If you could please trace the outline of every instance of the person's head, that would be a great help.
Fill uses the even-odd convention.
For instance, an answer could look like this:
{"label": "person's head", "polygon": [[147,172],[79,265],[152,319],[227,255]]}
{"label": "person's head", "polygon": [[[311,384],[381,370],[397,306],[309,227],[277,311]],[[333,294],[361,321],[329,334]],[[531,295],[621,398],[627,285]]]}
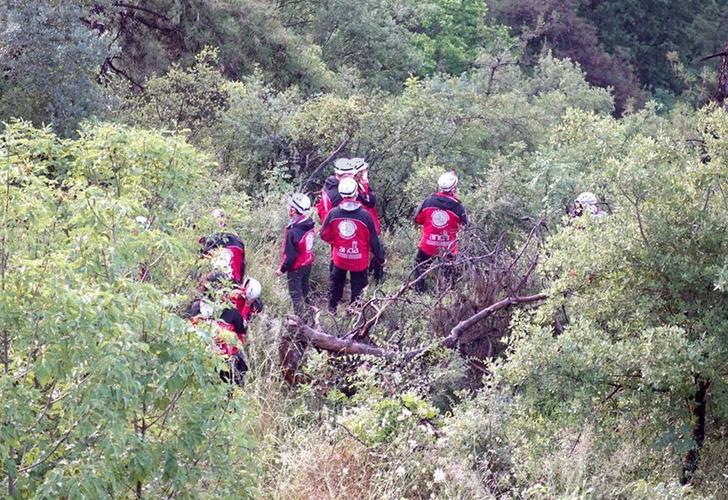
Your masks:
{"label": "person's head", "polygon": [[337,178],[341,180],[342,178],[353,176],[355,173],[355,169],[353,164],[349,158],[338,158],[334,163],[334,173]]}
{"label": "person's head", "polygon": [[354,170],[354,176],[357,181],[361,182],[362,180],[366,180],[368,168],[368,164],[364,158],[357,157],[349,159],[352,165]]}
{"label": "person's head", "polygon": [[224,228],[226,224],[224,211],[220,208],[216,208],[211,211],[211,215],[215,218],[220,228]]}
{"label": "person's head", "polygon": [[149,228],[149,220],[145,217],[141,215],[135,217],[135,220],[140,229],[145,230]]}
{"label": "person's head", "polygon": [[340,181],[338,187],[338,191],[344,201],[352,201],[356,199],[358,192],[358,185],[354,178],[350,177],[346,177]]}
{"label": "person's head", "polygon": [[457,190],[458,178],[454,171],[450,171],[442,174],[438,180],[438,188],[440,192],[450,194],[456,194]]}
{"label": "person's head", "polygon": [[259,281],[253,278],[248,277],[245,280],[242,287],[245,294],[246,301],[250,302],[254,301],[259,298],[262,292],[262,287]]}
{"label": "person's head", "polygon": [[583,192],[579,194],[575,200],[575,213],[582,213],[583,211],[587,211],[593,213],[597,210],[598,199],[594,193],[590,192]]}
{"label": "person's head", "polygon": [[293,217],[299,215],[304,215],[308,214],[311,207],[311,203],[310,199],[306,194],[300,193],[294,193],[290,198],[288,202],[288,216]]}

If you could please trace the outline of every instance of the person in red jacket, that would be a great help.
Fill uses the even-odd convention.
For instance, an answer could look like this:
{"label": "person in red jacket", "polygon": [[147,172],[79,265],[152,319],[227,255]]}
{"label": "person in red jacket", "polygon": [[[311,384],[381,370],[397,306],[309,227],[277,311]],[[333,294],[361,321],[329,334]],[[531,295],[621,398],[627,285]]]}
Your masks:
{"label": "person in red jacket", "polygon": [[243,284],[234,287],[229,296],[231,301],[247,325],[251,321],[254,316],[263,310],[263,303],[260,297],[262,291],[262,287],[259,281],[249,277],[244,280]]}
{"label": "person in red jacket", "polygon": [[208,237],[201,237],[199,241],[201,248],[200,252],[202,256],[210,259],[213,270],[226,273],[228,277],[238,284],[242,283],[245,272],[245,247],[243,242],[240,237],[233,233],[224,231],[225,225],[224,212],[220,209],[215,209],[211,213],[218,221],[221,232],[216,233]]}
{"label": "person in red jacket", "polygon": [[[344,178],[353,177],[357,174],[357,167],[363,159],[359,158],[352,159],[346,158],[338,158],[334,164],[334,176],[329,176],[326,180],[322,189],[321,194],[316,204],[316,208],[321,222],[325,220],[326,216],[330,210],[336,207],[343,201],[338,189],[339,182]],[[367,192],[359,191],[357,197],[358,201],[368,209],[376,207],[376,195],[367,186]]]}
{"label": "person in red jacket", "polygon": [[329,311],[335,314],[338,303],[342,299],[347,272],[351,275],[351,302],[356,301],[368,283],[368,271],[370,251],[382,265],[386,258],[370,214],[357,200],[358,186],[354,178],[345,178],[339,183],[338,190],[343,200],[341,204],[329,212],[321,229],[321,238],[332,246],[332,256],[333,268],[331,274],[331,286],[329,304]]}
{"label": "person in red jacket", "polygon": [[[425,199],[418,209],[415,218],[416,223],[423,226],[423,231],[416,256],[414,276],[418,278],[425,271],[432,259],[437,257],[450,258],[458,253],[458,245],[457,236],[460,226],[468,223],[467,215],[465,209],[457,196],[458,179],[454,172],[448,172],[441,175],[438,180],[438,191]],[[425,279],[421,279],[416,285],[416,289],[421,292],[426,289]]]}
{"label": "person in red jacket", "polygon": [[[370,214],[373,220],[377,234],[381,237],[381,224],[376,206],[376,196],[374,191],[369,183],[368,174],[368,164],[364,158],[351,158],[349,163],[353,164],[355,171],[354,177],[358,184],[359,188],[359,193],[357,198]],[[371,259],[369,270],[377,283],[381,282],[384,276],[383,268],[379,263],[377,259]]]}
{"label": "person in red jacket", "polygon": [[[204,322],[215,326],[218,332],[215,338],[215,344],[229,365],[229,369],[219,371],[220,378],[226,383],[234,382],[238,385],[243,386],[244,375],[248,370],[249,365],[245,352],[236,345],[230,343],[225,339],[224,331],[233,332],[241,345],[245,343],[248,322],[255,313],[251,312],[246,319],[237,306],[231,308],[227,297],[235,304],[235,290],[242,290],[238,287],[234,287],[233,291],[229,296],[225,291],[225,283],[230,283],[227,274],[220,272],[213,272],[205,276],[198,287],[201,294],[193,303],[190,309],[191,323],[196,324]],[[216,311],[216,306],[222,307],[221,311]],[[221,306],[220,301],[226,302]],[[247,302],[243,298],[243,303]]]}
{"label": "person in red jacket", "polygon": [[300,193],[296,193],[291,196],[288,206],[288,214],[290,221],[285,230],[282,247],[281,263],[276,274],[279,276],[286,273],[289,293],[295,313],[301,317],[305,316],[307,299],[309,291],[309,282],[312,266],[315,260],[315,255],[313,250],[315,237],[314,222],[308,215],[311,208],[311,202],[307,195]]}

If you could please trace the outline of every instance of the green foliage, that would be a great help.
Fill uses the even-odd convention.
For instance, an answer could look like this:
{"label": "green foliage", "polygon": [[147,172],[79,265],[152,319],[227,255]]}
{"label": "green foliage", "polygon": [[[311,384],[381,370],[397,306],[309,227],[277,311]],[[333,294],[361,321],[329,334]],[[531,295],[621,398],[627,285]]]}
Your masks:
{"label": "green foliage", "polygon": [[601,2],[595,6],[582,5],[583,14],[597,27],[600,41],[610,53],[617,53],[633,62],[640,81],[651,89],[665,89],[677,95],[686,89],[670,66],[669,53],[676,53],[682,60],[691,62],[691,66],[696,67],[698,59],[720,51],[725,42],[720,31],[720,17],[728,5],[724,0],[712,0],[693,5],[678,1],[660,2],[645,2],[628,0],[619,2]]}
{"label": "green foliage", "polygon": [[221,73],[215,67],[218,61],[218,51],[206,48],[198,54],[193,65],[185,70],[173,64],[164,76],[153,78],[146,82],[144,93],[132,96],[123,114],[132,113],[131,121],[153,128],[177,131],[187,130],[192,140],[196,139],[217,122],[227,107],[229,98],[226,81]]}
{"label": "green foliage", "polygon": [[[654,138],[637,133],[627,144],[621,138],[629,129],[629,122],[602,123],[599,129],[612,131],[614,143],[621,142],[622,148],[602,147],[601,169],[591,173],[596,185],[603,185],[614,213],[605,220],[587,220],[564,229],[551,239],[542,271],[549,281],[550,307],[517,321],[507,361],[496,372],[496,381],[518,389],[515,404],[522,416],[515,419],[528,440],[542,443],[539,454],[546,454],[565,429],[591,427],[599,454],[610,453],[636,438],[652,447],[651,460],[659,461],[659,453],[668,446],[674,461],[696,445],[692,434],[695,421],[691,404],[699,381],[709,381],[715,397],[711,403],[713,413],[725,414],[724,400],[718,397],[726,383],[726,311],[728,298],[716,284],[725,261],[726,235],[725,168],[722,160],[728,121],[723,112],[707,110],[694,116],[694,128],[705,131],[701,136],[711,160],[705,164],[690,143],[676,142],[675,129],[662,128]],[[558,151],[588,151],[598,156],[600,149],[593,147],[591,131],[582,125],[591,119],[577,115],[559,134],[563,141]],[[565,308],[570,322],[559,335],[552,332],[553,315]],[[640,475],[645,471],[634,468],[628,474]]]}
{"label": "green foliage", "polygon": [[9,121],[10,117],[24,118],[38,125],[50,124],[57,130],[66,135],[72,134],[80,120],[98,111],[102,101],[102,94],[95,80],[102,62],[116,49],[111,39],[96,36],[89,28],[78,21],[84,14],[84,9],[76,3],[47,0],[31,3],[13,0],[4,0],[0,5],[0,121]]}
{"label": "green foliage", "polygon": [[386,398],[357,405],[356,412],[341,419],[341,424],[345,426],[360,439],[370,445],[375,444],[387,443],[395,436],[404,434],[406,428],[415,426],[419,422],[423,420],[431,420],[439,414],[435,408],[412,393],[405,393],[393,398]]}
{"label": "green foliage", "polygon": [[[142,3],[100,2],[6,2],[0,38],[0,118],[10,120],[0,140],[0,398],[0,462],[11,496],[166,497],[396,498],[711,497],[725,490],[725,421],[728,417],[726,208],[728,120],[717,110],[696,111],[689,106],[705,100],[714,75],[689,63],[709,48],[722,2],[701,3],[691,25],[683,5],[599,1],[589,10],[581,0],[471,1],[304,0],[292,2],[155,0]],[[407,362],[398,356],[349,358],[308,350],[300,370],[308,382],[291,389],[280,380],[276,349],[291,307],[284,278],[275,276],[286,217],[285,195],[304,186],[313,195],[332,168],[317,169],[338,147],[340,156],[366,156],[385,229],[388,279],[365,290],[366,300],[396,293],[410,273],[419,230],[409,221],[413,208],[432,190],[441,171],[455,169],[472,224],[461,238],[465,254],[502,245],[508,254],[534,230],[524,260],[540,258],[539,276],[525,287],[551,297],[540,309],[511,317],[511,311],[473,327],[459,351],[435,347]],[[250,367],[244,391],[218,384],[219,365],[210,327],[192,327],[180,317],[199,277],[195,240],[217,229],[210,208],[224,208],[229,229],[243,236],[250,274],[262,282],[266,311],[248,326]],[[371,342],[384,349],[432,348],[457,320],[494,298],[482,289],[493,270],[476,264],[447,292],[400,297],[369,332]],[[679,459],[694,446],[696,383],[708,382],[708,423],[700,466],[689,489],[677,485]],[[578,191],[595,191],[610,214],[605,220],[564,218]],[[510,336],[508,351],[484,364],[469,358],[488,329]],[[312,282],[314,303],[322,307],[327,289],[328,247],[318,240]],[[317,328],[345,336],[357,320],[356,310],[342,317],[317,316]],[[15,115],[51,124],[71,140],[9,117]],[[642,94],[634,74],[658,97],[636,110]],[[77,124],[101,111],[121,123]],[[486,16],[491,13],[521,34],[520,39]]]}
{"label": "green foliage", "polygon": [[428,74],[435,71],[458,75],[470,68],[476,61],[486,41],[493,36],[492,29],[486,25],[485,17],[487,8],[485,3],[477,0],[456,1],[452,0],[441,0],[428,3],[423,9],[424,13],[419,23],[423,33],[417,40],[426,57]]}
{"label": "green foliage", "polygon": [[[237,421],[247,412],[240,398],[227,398],[227,387],[215,382],[214,343],[204,340],[175,312],[180,300],[172,291],[186,280],[193,264],[193,235],[189,226],[191,201],[204,195],[200,181],[207,161],[180,139],[108,125],[84,128],[76,141],[60,141],[46,129],[37,130],[22,122],[9,125],[2,137],[2,232],[0,298],[3,349],[0,387],[3,403],[0,458],[9,477],[9,494],[17,496],[127,496],[130,490],[141,494],[187,496],[203,482],[228,495],[249,496],[254,490],[249,437],[238,431]],[[142,279],[139,266],[144,266],[149,279]]]}

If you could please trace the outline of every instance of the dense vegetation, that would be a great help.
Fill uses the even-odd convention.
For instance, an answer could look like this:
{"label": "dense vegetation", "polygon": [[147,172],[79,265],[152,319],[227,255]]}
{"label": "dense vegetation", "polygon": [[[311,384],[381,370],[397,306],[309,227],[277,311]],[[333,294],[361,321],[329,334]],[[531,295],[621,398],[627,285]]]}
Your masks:
{"label": "dense vegetation", "polygon": [[[532,0],[446,0],[116,1],[0,0],[0,393],[0,474],[9,497],[538,498],[563,497],[718,498],[728,487],[728,114],[710,101],[720,60],[696,61],[721,50],[727,2]],[[350,334],[387,355],[343,356],[309,347],[297,367],[301,383],[291,386],[282,378],[277,348],[297,335],[284,279],[275,277],[287,195],[296,189],[316,194],[333,155],[366,156],[384,225],[388,277],[365,292],[365,305],[338,317],[319,315],[309,328],[335,337]],[[212,208],[224,207],[229,226],[246,240],[249,274],[263,282],[266,309],[249,327],[251,369],[243,389],[216,382],[220,362],[209,330],[189,324],[184,315],[204,265],[198,258],[197,238],[215,230]],[[419,232],[410,221],[414,209],[443,170],[456,169],[472,223],[463,234],[457,281],[439,280],[426,296],[407,289]],[[610,216],[569,222],[566,215],[576,193],[594,190]],[[452,345],[442,341],[460,321],[514,296],[534,298],[495,309]],[[319,241],[313,279],[317,306],[326,304],[328,249]]]}

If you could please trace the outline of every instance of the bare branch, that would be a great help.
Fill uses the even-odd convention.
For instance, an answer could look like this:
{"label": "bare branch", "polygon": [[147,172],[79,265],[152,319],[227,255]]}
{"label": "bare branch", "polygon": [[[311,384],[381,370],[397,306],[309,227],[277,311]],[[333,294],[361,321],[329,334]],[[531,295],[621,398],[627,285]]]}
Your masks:
{"label": "bare branch", "polygon": [[346,137],[334,151],[325,159],[321,162],[311,174],[303,185],[303,191],[306,191],[309,185],[313,180],[320,172],[323,168],[336,158],[343,148],[347,145],[350,140],[350,137]]}
{"label": "bare branch", "polygon": [[443,340],[441,344],[446,347],[452,347],[456,345],[460,336],[464,331],[480,321],[488,317],[498,310],[514,305],[523,303],[527,303],[544,300],[549,297],[546,294],[542,293],[537,295],[526,296],[508,297],[485,308],[474,315],[460,322],[451,330],[450,335]]}
{"label": "bare branch", "polygon": [[288,329],[292,331],[298,330],[298,333],[302,335],[316,347],[321,349],[340,354],[362,354],[382,357],[397,354],[394,352],[385,350],[365,343],[357,342],[351,339],[345,339],[336,337],[315,329],[305,324],[299,322],[295,316],[289,316],[288,321]]}

